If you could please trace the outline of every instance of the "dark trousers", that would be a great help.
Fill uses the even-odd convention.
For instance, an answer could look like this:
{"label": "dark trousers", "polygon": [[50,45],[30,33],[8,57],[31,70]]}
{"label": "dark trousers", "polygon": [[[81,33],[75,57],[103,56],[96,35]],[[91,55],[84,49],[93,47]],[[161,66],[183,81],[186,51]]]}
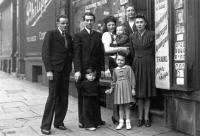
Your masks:
{"label": "dark trousers", "polygon": [[[113,112],[112,119],[113,123],[117,123],[119,120],[119,106],[115,104],[113,104]],[[113,74],[114,67],[115,69],[117,66],[117,64],[116,64],[114,59],[112,58],[110,58],[109,61],[109,69],[111,73],[111,77]],[[112,92],[112,100],[114,103],[114,96]]]}
{"label": "dark trousers", "polygon": [[77,87],[78,93],[78,113],[79,123],[80,123],[86,128],[93,127],[97,127],[97,126],[102,124],[101,114],[100,105],[100,96],[83,96],[82,91],[79,87]]}
{"label": "dark trousers", "polygon": [[69,79],[69,72],[62,71],[64,72],[54,72],[53,78],[54,79],[49,81],[49,94],[47,99],[43,116],[42,121],[41,128],[44,129],[50,130],[53,118],[54,113],[55,111],[54,122],[54,126],[63,125],[65,124],[63,123],[68,107],[68,97]]}
{"label": "dark trousers", "polygon": [[82,109],[83,115],[83,123],[85,128],[96,127],[97,127],[97,126],[102,124],[101,115],[100,106],[100,102],[99,97],[101,96],[83,96],[83,105]]}

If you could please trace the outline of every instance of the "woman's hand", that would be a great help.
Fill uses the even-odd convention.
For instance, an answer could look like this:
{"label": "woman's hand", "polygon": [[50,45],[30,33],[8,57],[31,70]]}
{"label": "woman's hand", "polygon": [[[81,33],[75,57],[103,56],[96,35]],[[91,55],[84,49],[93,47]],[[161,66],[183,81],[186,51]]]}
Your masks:
{"label": "woman's hand", "polygon": [[135,96],[136,94],[135,89],[132,89],[132,96]]}
{"label": "woman's hand", "polygon": [[127,54],[128,54],[130,49],[128,48],[130,47],[118,47],[118,51],[121,51]]}
{"label": "woman's hand", "polygon": [[104,92],[107,94],[111,94],[112,93],[112,89],[109,89]]}

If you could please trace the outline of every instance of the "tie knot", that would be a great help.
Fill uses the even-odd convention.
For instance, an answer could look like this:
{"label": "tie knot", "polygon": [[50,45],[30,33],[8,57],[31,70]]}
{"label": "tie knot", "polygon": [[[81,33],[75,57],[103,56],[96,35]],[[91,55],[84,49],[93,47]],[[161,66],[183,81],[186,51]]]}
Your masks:
{"label": "tie knot", "polygon": [[65,32],[62,32],[62,36],[65,36],[66,35]]}

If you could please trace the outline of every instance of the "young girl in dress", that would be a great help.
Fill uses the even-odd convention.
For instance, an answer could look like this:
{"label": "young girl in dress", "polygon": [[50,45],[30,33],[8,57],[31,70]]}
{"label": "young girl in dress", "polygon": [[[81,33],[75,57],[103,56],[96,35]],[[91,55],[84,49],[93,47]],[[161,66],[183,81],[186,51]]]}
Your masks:
{"label": "young girl in dress", "polygon": [[125,114],[126,122],[126,128],[127,130],[131,129],[130,113],[129,104],[134,101],[133,100],[132,94],[134,97],[135,93],[135,76],[133,72],[131,67],[127,65],[125,65],[125,60],[126,54],[121,52],[118,52],[116,56],[116,61],[117,67],[113,69],[112,82],[111,89],[107,90],[106,93],[114,93],[114,104],[120,105],[119,106],[119,123],[117,127],[115,128],[118,130],[122,129],[124,126],[124,116]]}

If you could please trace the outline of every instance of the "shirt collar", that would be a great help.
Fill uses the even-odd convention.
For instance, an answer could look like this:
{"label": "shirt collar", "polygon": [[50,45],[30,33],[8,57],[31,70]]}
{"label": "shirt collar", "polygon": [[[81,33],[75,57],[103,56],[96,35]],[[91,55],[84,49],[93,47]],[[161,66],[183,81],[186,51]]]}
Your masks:
{"label": "shirt collar", "polygon": [[61,35],[62,35],[63,32],[61,31],[59,27],[58,28],[58,29]]}
{"label": "shirt collar", "polygon": [[[92,31],[93,30],[89,30],[86,26],[85,28],[89,35],[91,33]],[[91,32],[90,33],[90,31],[91,31]]]}
{"label": "shirt collar", "polygon": [[137,32],[140,34],[141,38],[142,37],[146,31],[145,29],[142,33]]}

